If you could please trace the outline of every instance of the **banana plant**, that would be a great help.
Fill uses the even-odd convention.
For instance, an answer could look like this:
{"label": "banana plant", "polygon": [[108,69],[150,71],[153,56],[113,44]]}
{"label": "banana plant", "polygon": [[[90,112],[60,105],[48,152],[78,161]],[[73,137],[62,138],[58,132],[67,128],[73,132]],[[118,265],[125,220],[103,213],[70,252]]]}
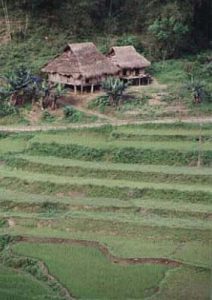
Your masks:
{"label": "banana plant", "polygon": [[206,97],[205,84],[205,82],[200,80],[195,79],[192,77],[190,81],[186,83],[186,89],[191,92],[191,93],[193,97],[193,102],[196,104],[202,103]]}
{"label": "banana plant", "polygon": [[60,84],[62,83],[57,83],[59,84],[56,84],[53,88],[50,93],[52,98],[52,109],[55,110],[56,108],[58,99],[62,97],[62,96],[66,94],[67,90],[65,89],[64,85]]}
{"label": "banana plant", "polygon": [[2,86],[0,88],[0,95],[1,99],[5,100],[6,99],[10,99],[10,102],[16,105],[21,98],[21,102],[24,102],[24,98],[28,97],[30,94],[30,97],[34,97],[37,90],[37,86],[39,83],[39,78],[33,76],[30,70],[26,69],[26,68],[22,66],[13,71],[13,72],[9,73],[4,76],[0,76],[1,82],[2,82]]}
{"label": "banana plant", "polygon": [[127,89],[128,86],[129,85],[118,78],[113,77],[109,77],[104,81],[102,83],[102,89],[105,91],[109,98],[110,104],[112,106],[118,106],[124,91]]}

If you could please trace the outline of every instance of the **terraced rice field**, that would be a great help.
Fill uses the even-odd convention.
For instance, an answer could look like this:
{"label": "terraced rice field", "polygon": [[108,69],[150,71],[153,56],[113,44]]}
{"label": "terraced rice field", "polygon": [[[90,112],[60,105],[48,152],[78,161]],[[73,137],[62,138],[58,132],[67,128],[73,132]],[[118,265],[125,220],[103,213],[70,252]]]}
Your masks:
{"label": "terraced rice field", "polygon": [[[110,299],[181,300],[188,299],[205,300],[211,298],[212,233],[212,125],[162,125],[125,126],[114,128],[110,126],[96,129],[84,129],[42,133],[1,135],[0,145],[0,299]],[[15,292],[23,288],[23,298]]]}

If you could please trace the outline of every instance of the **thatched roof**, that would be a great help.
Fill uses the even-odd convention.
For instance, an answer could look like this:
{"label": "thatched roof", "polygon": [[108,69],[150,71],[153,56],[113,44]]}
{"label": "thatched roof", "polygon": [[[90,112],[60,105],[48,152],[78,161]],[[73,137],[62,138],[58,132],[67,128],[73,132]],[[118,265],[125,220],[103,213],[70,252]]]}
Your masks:
{"label": "thatched roof", "polygon": [[108,56],[112,63],[120,68],[125,69],[134,69],[139,68],[137,69],[148,67],[152,64],[145,58],[145,57],[139,54],[133,46],[122,46],[118,47],[112,47],[108,55]]}
{"label": "thatched roof", "polygon": [[47,64],[42,70],[43,72],[50,73],[56,73],[62,75],[71,76],[75,79],[86,78],[94,78],[99,77],[105,75],[113,75],[118,73],[119,69],[111,63],[109,59],[99,52],[95,45],[92,43],[76,43],[74,44],[70,44],[64,49],[64,53],[58,56]]}

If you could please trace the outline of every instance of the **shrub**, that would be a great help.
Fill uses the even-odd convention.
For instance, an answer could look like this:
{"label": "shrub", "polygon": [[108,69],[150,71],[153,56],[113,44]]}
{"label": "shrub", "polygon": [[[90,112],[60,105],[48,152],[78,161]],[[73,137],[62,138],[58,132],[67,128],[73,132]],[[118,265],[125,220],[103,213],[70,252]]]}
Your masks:
{"label": "shrub", "polygon": [[102,83],[102,87],[103,89],[106,93],[109,99],[109,102],[111,106],[118,106],[121,99],[124,91],[127,89],[128,85],[128,84],[121,80],[117,78],[113,77],[109,77],[104,81]]}
{"label": "shrub", "polygon": [[75,109],[73,106],[69,105],[70,106],[65,106],[63,112],[64,114],[64,118],[70,122],[77,123],[75,122],[80,122],[84,116],[84,113],[81,112]]}
{"label": "shrub", "polygon": [[55,119],[53,115],[52,115],[46,110],[45,110],[42,115],[42,120],[44,121],[51,122],[55,120],[53,119]]}
{"label": "shrub", "polygon": [[107,96],[100,96],[90,102],[88,106],[89,110],[90,109],[98,108],[100,112],[104,113],[103,112],[105,111],[106,107],[110,106],[110,104],[109,100]]}
{"label": "shrub", "polygon": [[13,106],[12,106],[6,102],[4,103],[5,102],[1,103],[0,104],[0,117],[2,117],[10,115],[17,114],[18,112],[18,110]]}
{"label": "shrub", "polygon": [[208,76],[212,76],[212,61],[206,64],[205,65],[203,69],[203,72]]}
{"label": "shrub", "polygon": [[2,219],[0,219],[0,228],[5,226],[6,224],[6,220]]}
{"label": "shrub", "polygon": [[9,235],[3,235],[1,236],[0,237],[0,251],[1,251],[10,243],[15,239]]}
{"label": "shrub", "polygon": [[0,91],[0,97],[8,100],[10,97],[10,102],[14,105],[20,105],[29,100],[31,101],[37,99],[38,95],[38,85],[40,81],[43,81],[41,79],[32,75],[31,70],[29,70],[25,67],[23,65],[19,67],[10,72],[4,76],[0,76],[4,82],[3,86]]}
{"label": "shrub", "polygon": [[202,80],[192,78],[192,79],[185,84],[184,88],[188,90],[190,93],[193,99],[193,103],[195,104],[199,104],[206,101],[211,101],[210,95],[211,93],[208,89],[207,91],[207,86],[205,81],[200,81]]}
{"label": "shrub", "polygon": [[137,51],[142,52],[144,51],[144,48],[142,44],[140,39],[137,36],[133,35],[128,35],[126,34],[122,36],[123,37],[118,38],[116,42],[117,46],[122,46],[131,45],[135,47]]}

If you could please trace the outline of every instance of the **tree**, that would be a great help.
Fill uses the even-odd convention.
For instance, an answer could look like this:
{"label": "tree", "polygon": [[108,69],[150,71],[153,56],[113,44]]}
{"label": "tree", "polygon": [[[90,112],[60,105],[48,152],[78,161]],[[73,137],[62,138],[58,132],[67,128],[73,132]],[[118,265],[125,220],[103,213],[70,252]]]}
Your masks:
{"label": "tree", "polygon": [[152,25],[149,26],[149,32],[151,33],[153,40],[153,44],[155,48],[159,52],[159,56],[163,56],[163,58],[168,58],[173,57],[178,55],[185,43],[185,38],[189,30],[188,26],[182,22],[183,21],[177,20],[174,16],[172,17],[160,18],[155,20]]}
{"label": "tree", "polygon": [[40,80],[39,78],[32,75],[31,71],[27,69],[23,66],[22,66],[13,71],[13,72],[9,73],[4,76],[0,76],[3,82],[2,87],[0,90],[0,94],[1,98],[7,99],[10,100],[11,104],[16,105],[22,104],[28,99],[32,100],[36,95],[36,94]]}
{"label": "tree", "polygon": [[199,104],[203,102],[206,98],[207,97],[206,92],[205,85],[206,85],[204,81],[199,80],[192,77],[191,80],[186,83],[186,89],[191,92],[193,98],[193,102],[196,104]]}
{"label": "tree", "polygon": [[50,91],[51,106],[53,110],[55,110],[57,106],[57,103],[58,99],[62,97],[62,96],[66,94],[66,91],[63,85],[59,83],[60,84],[56,84]]}
{"label": "tree", "polygon": [[105,81],[102,82],[102,87],[104,91],[105,91],[109,98],[110,104],[112,106],[118,106],[121,98],[123,94],[123,92],[127,89],[128,85],[121,80],[117,78],[112,77],[108,77]]}

